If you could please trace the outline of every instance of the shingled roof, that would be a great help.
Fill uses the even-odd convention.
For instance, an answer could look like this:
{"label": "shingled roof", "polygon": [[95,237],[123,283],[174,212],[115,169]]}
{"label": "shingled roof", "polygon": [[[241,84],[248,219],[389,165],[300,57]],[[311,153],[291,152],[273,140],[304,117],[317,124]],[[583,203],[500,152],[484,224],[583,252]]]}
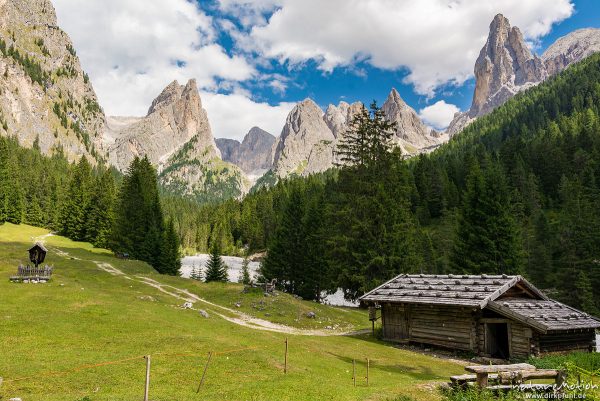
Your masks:
{"label": "shingled roof", "polygon": [[47,252],[47,250],[44,245],[40,242],[36,242],[28,251],[30,251],[36,248],[37,247],[39,247],[42,251]]}
{"label": "shingled roof", "polygon": [[421,274],[417,275],[401,274],[364,295],[359,300],[366,303],[380,303],[384,302],[405,303],[462,306],[483,309],[491,301],[496,299],[518,283],[520,283],[540,299],[547,300],[546,296],[520,276],[498,275],[431,275]]}
{"label": "shingled roof", "polygon": [[[364,303],[400,303],[459,306],[482,309],[486,307],[500,314],[524,323],[543,332],[554,331],[600,328],[600,320],[576,309],[550,299],[521,276],[495,275],[415,275],[401,274],[364,295],[359,300]],[[513,297],[514,292],[509,292],[515,286],[529,295],[526,297]]]}
{"label": "shingled roof", "polygon": [[583,312],[553,300],[537,300],[518,298],[504,298],[504,299],[489,302],[488,308],[501,314],[530,325],[544,332],[552,331],[600,328],[600,320]]}

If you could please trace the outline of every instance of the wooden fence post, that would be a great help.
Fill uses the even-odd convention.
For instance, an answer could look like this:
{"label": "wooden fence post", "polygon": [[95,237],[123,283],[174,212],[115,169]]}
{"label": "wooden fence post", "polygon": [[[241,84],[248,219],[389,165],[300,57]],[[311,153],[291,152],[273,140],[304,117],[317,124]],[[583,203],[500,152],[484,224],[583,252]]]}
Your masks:
{"label": "wooden fence post", "polygon": [[151,357],[152,356],[148,355],[146,357],[145,355],[146,363],[146,371],[145,386],[145,390],[144,401],[148,401],[149,399],[149,393],[150,377]]}
{"label": "wooden fence post", "polygon": [[203,373],[201,377],[201,380],[197,389],[197,392],[198,394],[204,381],[207,370],[208,367],[212,357],[212,352],[213,351],[209,352],[207,361],[204,368]]}
{"label": "wooden fence post", "polygon": [[286,336],[285,343],[285,351],[284,368],[284,374],[287,374],[287,370],[288,354],[288,339]]}
{"label": "wooden fence post", "polygon": [[369,375],[370,361],[368,357],[367,359],[367,363],[366,378],[366,383],[368,387],[369,385]]}
{"label": "wooden fence post", "polygon": [[353,370],[353,376],[352,374],[353,382],[353,386],[356,387],[356,374],[355,359],[352,360]]}

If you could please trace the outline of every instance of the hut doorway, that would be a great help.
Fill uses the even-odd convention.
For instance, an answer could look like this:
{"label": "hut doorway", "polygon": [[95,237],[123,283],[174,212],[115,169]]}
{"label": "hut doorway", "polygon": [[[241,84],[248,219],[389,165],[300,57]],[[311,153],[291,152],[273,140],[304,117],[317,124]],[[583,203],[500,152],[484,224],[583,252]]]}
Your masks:
{"label": "hut doorway", "polygon": [[508,327],[508,323],[486,323],[486,350],[489,355],[494,358],[505,359],[509,359],[510,355],[509,348]]}

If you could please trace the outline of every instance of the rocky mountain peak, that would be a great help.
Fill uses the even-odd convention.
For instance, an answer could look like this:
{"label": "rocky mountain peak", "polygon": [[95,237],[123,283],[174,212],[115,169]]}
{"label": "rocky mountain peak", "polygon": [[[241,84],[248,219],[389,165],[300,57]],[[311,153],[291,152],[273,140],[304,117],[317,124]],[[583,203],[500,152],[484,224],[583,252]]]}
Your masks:
{"label": "rocky mountain peak", "polygon": [[600,51],[600,29],[594,28],[587,28],[574,31],[560,38],[543,53],[542,59],[549,75],[553,75],[561,71],[571,64],[578,62],[596,52]]}
{"label": "rocky mountain peak", "polygon": [[339,138],[347,129],[356,114],[363,108],[363,102],[357,102],[350,104],[342,100],[337,106],[330,104],[327,109],[323,117],[325,122],[332,132],[335,138]]}
{"label": "rocky mountain peak", "polygon": [[531,52],[525,41],[521,32],[518,27],[511,27],[508,19],[499,13],[491,23],[488,38],[480,53],[475,65],[474,70],[476,85],[471,108],[463,113],[457,113],[446,132],[451,136],[459,132],[477,118],[487,114],[519,92],[538,84],[547,78],[561,71],[573,63],[581,60],[592,53],[600,50],[600,30],[584,30],[576,31],[556,41],[544,54],[541,58]]}
{"label": "rocky mountain peak", "polygon": [[272,167],[272,148],[276,138],[265,130],[255,126],[249,130],[241,143],[235,139],[220,138],[216,140],[216,144],[221,152],[223,160],[234,164],[241,168],[248,175],[250,179],[256,178]]}
{"label": "rocky mountain peak", "polygon": [[153,101],[147,113],[149,115],[163,108],[171,106],[178,102],[182,102],[198,112],[202,109],[201,101],[195,79],[190,79],[185,86],[180,85],[176,79],[163,89],[163,90]]}
{"label": "rocky mountain peak", "polygon": [[392,103],[398,109],[402,109],[408,107],[409,107],[406,103],[402,98],[396,88],[392,88],[385,102],[386,103],[391,105]]}
{"label": "rocky mountain peak", "polygon": [[472,104],[469,114],[471,118],[487,114],[507,100],[520,90],[539,82],[547,76],[542,60],[536,55],[532,54],[527,45],[519,28],[510,26],[509,20],[499,13],[491,23],[489,35],[485,45],[481,50],[475,65],[474,72],[476,80],[476,86]]}
{"label": "rocky mountain peak", "polygon": [[254,125],[249,131],[244,138],[242,144],[246,146],[250,149],[254,149],[258,144],[264,141],[274,143],[275,137],[268,132]]}
{"label": "rocky mountain peak", "polygon": [[391,122],[395,122],[397,128],[396,135],[399,142],[405,153],[412,154],[416,153],[420,149],[426,148],[437,144],[438,141],[436,137],[431,136],[431,131],[421,120],[414,109],[411,108],[402,98],[397,90],[393,88],[382,106],[383,111],[387,120]]}
{"label": "rocky mountain peak", "polygon": [[194,138],[193,147],[198,148],[198,152],[204,154],[204,159],[220,158],[220,153],[213,138],[207,114],[203,108],[195,79],[190,79],[184,87],[174,80],[154,99],[146,117],[132,120],[131,124],[110,124],[117,128],[117,132],[109,132],[106,137],[115,137],[115,142],[110,147],[110,161],[121,170],[126,168],[135,156],[147,156],[153,164],[159,165],[165,162],[181,147]]}
{"label": "rocky mountain peak", "polygon": [[296,105],[288,115],[280,136],[275,143],[273,149],[273,168],[279,176],[286,176],[290,174],[303,174],[309,172],[322,171],[330,167],[333,159],[333,144],[335,139],[334,135],[325,122],[323,118],[324,113],[314,101],[308,98]]}
{"label": "rocky mountain peak", "polygon": [[0,94],[0,120],[4,121],[0,128],[0,135],[11,135],[16,137],[22,146],[31,147],[36,139],[43,153],[52,154],[56,148],[62,148],[69,159],[74,160],[84,155],[91,160],[103,158],[104,153],[102,136],[106,120],[88,76],[82,69],[80,62],[69,36],[57,26],[56,12],[50,0],[0,0],[0,39],[3,49],[0,53]]}

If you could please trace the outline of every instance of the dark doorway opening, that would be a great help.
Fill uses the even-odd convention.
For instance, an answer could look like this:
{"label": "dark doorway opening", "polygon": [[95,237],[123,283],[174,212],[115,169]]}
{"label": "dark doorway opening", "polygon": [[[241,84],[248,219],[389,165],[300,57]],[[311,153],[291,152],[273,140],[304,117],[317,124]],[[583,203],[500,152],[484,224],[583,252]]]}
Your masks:
{"label": "dark doorway opening", "polygon": [[508,323],[486,323],[486,347],[489,355],[494,358],[509,359],[510,355],[509,349],[508,330]]}

